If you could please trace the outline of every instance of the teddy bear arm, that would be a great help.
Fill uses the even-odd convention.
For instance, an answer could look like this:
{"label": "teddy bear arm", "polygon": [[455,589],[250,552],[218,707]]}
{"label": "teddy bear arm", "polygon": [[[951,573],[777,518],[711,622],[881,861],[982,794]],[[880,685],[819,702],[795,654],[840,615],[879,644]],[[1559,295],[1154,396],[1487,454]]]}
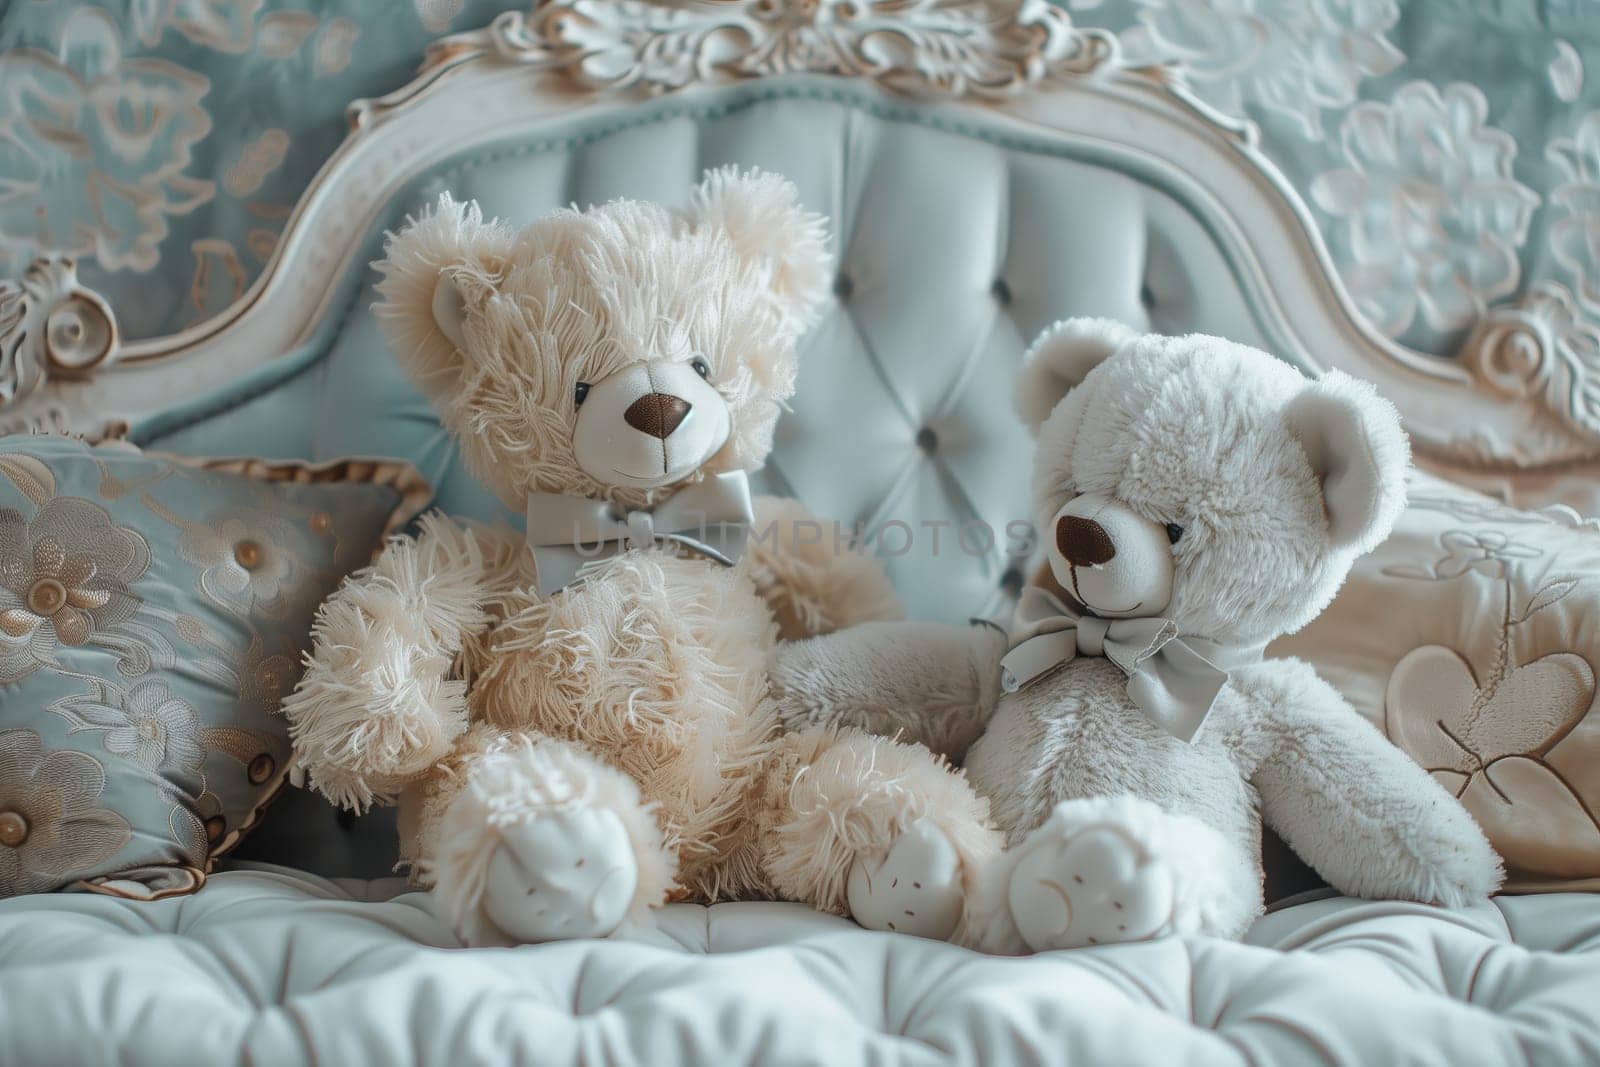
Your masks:
{"label": "teddy bear arm", "polygon": [[1256,763],[1250,777],[1261,798],[1264,818],[1305,860],[1342,893],[1369,898],[1402,898],[1459,907],[1485,898],[1497,888],[1502,878],[1501,862],[1468,812],[1421,767],[1393,745],[1308,665],[1296,660],[1269,661],[1235,677],[1253,721],[1245,726]]}
{"label": "teddy bear arm", "polygon": [[987,724],[1000,697],[999,668],[1005,637],[996,629],[979,626],[958,626],[918,621],[871,622],[809,640],[779,645],[768,673],[785,725],[794,730],[816,727],[858,728],[874,734],[919,742],[941,756],[959,761]]}
{"label": "teddy bear arm", "polygon": [[388,803],[400,788],[442,759],[467,725],[466,684],[456,664],[491,621],[487,604],[494,594],[493,579],[506,577],[505,549],[496,539],[433,514],[424,519],[418,537],[393,539],[373,565],[345,582],[318,610],[306,672],[284,705],[293,744],[293,763],[317,790],[339,805],[362,811],[375,802]]}
{"label": "teddy bear arm", "polygon": [[864,622],[902,618],[904,609],[880,562],[857,547],[843,524],[818,518],[795,500],[759,496],[754,502],[755,515],[746,554],[751,577],[779,625],[781,640],[794,640],[832,632]]}

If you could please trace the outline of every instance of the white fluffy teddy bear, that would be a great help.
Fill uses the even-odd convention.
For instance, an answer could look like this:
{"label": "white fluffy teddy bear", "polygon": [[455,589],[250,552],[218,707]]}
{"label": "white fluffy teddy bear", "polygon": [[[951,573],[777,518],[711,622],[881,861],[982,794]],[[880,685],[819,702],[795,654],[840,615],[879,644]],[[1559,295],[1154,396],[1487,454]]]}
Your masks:
{"label": "white fluffy teddy bear", "polygon": [[1035,519],[1049,557],[1005,630],[877,622],[782,649],[774,673],[787,721],[799,727],[848,724],[921,739],[964,764],[1011,845],[975,883],[960,937],[985,950],[1012,952],[1141,939],[1168,932],[1241,936],[1262,910],[1261,819],[1334,886],[1349,894],[1461,905],[1488,895],[1500,884],[1500,862],[1466,811],[1300,660],[1261,658],[1270,640],[1303,627],[1329,603],[1356,558],[1386,537],[1403,505],[1408,446],[1394,409],[1367,385],[1333,371],[1314,381],[1263,352],[1215,338],[1142,336],[1110,320],[1073,319],[1047,330],[1030,351],[1017,389],[1019,410],[1036,432]]}
{"label": "white fluffy teddy bear", "polygon": [[682,211],[632,200],[552,214],[516,231],[448,198],[388,242],[378,312],[400,359],[458,441],[469,469],[528,520],[526,537],[432,516],[322,606],[304,680],[286,704],[297,764],[317,789],[347,807],[400,800],[402,857],[466,940],[482,944],[607,935],[667,900],[778,896],[853,915],[865,925],[946,936],[955,928],[970,878],[1001,846],[970,786],[926,749],[850,729],[783,730],[768,686],[767,659],[777,641],[900,613],[884,573],[859,553],[834,553],[796,534],[807,514],[792,503],[750,498],[745,476],[767,458],[780,405],[794,392],[797,341],[830,291],[823,221],[799,209],[794,188],[776,175],[711,173]]}

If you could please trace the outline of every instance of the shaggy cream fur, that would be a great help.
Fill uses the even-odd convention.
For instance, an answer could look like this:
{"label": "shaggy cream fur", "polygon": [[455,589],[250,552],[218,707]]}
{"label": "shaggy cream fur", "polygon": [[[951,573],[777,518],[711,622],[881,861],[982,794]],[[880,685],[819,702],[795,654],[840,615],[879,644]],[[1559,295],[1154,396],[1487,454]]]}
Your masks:
{"label": "shaggy cream fur", "polygon": [[[1126,675],[1103,657],[1078,657],[1017,692],[1002,695],[993,675],[1004,646],[991,629],[879,623],[782,648],[772,671],[785,721],[813,726],[895,728],[948,754],[958,753],[979,721],[986,729],[966,753],[965,768],[1008,836],[1009,852],[978,877],[959,936],[996,952],[1084,943],[1065,921],[1013,913],[1017,900],[1091,917],[1106,900],[1131,912],[1148,905],[1166,882],[1143,874],[1087,890],[1102,873],[1073,867],[1086,856],[1144,872],[1146,859],[1169,869],[1174,911],[1165,929],[1240,936],[1261,909],[1260,828],[1263,817],[1334,886],[1348,893],[1458,905],[1489,895],[1500,883],[1500,862],[1462,806],[1301,662],[1276,659],[1236,668],[1193,743],[1174,738],[1133,703]],[[1034,511],[1051,558],[1039,581],[1064,598],[1076,567],[1111,575],[1115,555],[1071,562],[1056,520],[1082,521],[1070,502],[1094,497],[1171,543],[1172,573],[1157,614],[1173,621],[1177,633],[1247,650],[1302,627],[1332,599],[1357,555],[1383,540],[1403,506],[1408,447],[1395,411],[1366,385],[1333,372],[1314,382],[1264,353],[1215,338],[1142,336],[1103,320],[1071,320],[1046,331],[1029,355],[1018,391],[1018,408],[1038,433]],[[1087,800],[1118,802],[1087,821],[1117,830],[1079,848]],[[1059,868],[1044,872],[1023,854],[1058,856]],[[1129,590],[1098,590],[1113,604],[1134,604]],[[1016,887],[1023,869],[1050,894]],[[1150,936],[1135,923],[1122,936]]]}
{"label": "shaggy cream fur", "polygon": [[[304,681],[286,703],[298,766],[330,798],[351,808],[400,801],[403,861],[468,941],[483,943],[605,933],[670,899],[781,896],[844,912],[851,865],[886,855],[908,825],[942,834],[966,870],[977,870],[1001,845],[966,779],[927,750],[849,729],[786,734],[768,687],[768,661],[779,641],[901,614],[883,570],[866,556],[834,550],[830,531],[795,504],[762,500],[745,556],[731,568],[677,549],[633,545],[547,598],[539,596],[534,556],[515,535],[430,517],[415,539],[396,539],[374,566],[350,579],[321,609]],[[377,311],[405,368],[436,405],[472,471],[518,512],[534,490],[647,508],[710,473],[756,470],[766,458],[779,408],[794,390],[796,342],[827,295],[830,273],[822,220],[799,209],[793,187],[776,175],[710,173],[684,211],[628,201],[558,212],[517,231],[447,197],[389,241]],[[725,442],[697,469],[660,488],[610,483],[579,462],[573,441],[583,400],[602,388],[607,402],[587,409],[584,432],[626,441],[628,454],[665,465],[679,427],[729,426]],[[659,415],[665,395],[679,406],[675,425],[626,414],[642,399]]]}
{"label": "shaggy cream fur", "polygon": [[[741,176],[725,169],[708,175],[686,212],[629,200],[554,212],[520,230],[483,218],[477,203],[460,204],[446,195],[386,248],[376,311],[402,364],[436,405],[445,426],[455,435],[470,470],[517,512],[530,490],[575,493],[636,506],[668,490],[644,491],[600,483],[577,468],[571,445],[578,410],[571,401],[579,381],[592,383],[641,360],[678,362],[697,354],[709,361],[712,380],[728,404],[734,431],[704,470],[758,469],[766,459],[780,407],[794,392],[795,345],[828,294],[829,262],[822,219],[798,210],[792,185],[771,173]],[[441,279],[457,287],[464,307],[465,347],[456,347],[433,317],[434,292]]]}

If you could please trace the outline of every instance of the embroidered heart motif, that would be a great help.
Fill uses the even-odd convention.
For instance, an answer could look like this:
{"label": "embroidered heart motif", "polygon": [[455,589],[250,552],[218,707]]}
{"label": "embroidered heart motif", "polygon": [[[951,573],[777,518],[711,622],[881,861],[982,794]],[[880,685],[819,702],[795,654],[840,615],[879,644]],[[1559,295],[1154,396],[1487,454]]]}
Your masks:
{"label": "embroidered heart motif", "polygon": [[1481,688],[1470,665],[1452,649],[1434,645],[1415,649],[1402,658],[1391,675],[1386,692],[1386,726],[1389,737],[1463,802],[1513,869],[1547,876],[1574,877],[1600,875],[1600,825],[1568,783],[1541,759],[1587,715],[1595,697],[1596,677],[1588,662],[1574,653],[1554,653],[1510,670],[1488,692]]}

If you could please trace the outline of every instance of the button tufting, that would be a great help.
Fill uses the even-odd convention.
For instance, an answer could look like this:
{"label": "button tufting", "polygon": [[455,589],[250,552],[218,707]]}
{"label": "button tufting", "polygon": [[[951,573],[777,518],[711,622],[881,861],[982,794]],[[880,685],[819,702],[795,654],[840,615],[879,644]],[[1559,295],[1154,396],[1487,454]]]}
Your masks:
{"label": "button tufting", "polygon": [[247,776],[250,782],[257,785],[262,784],[268,780],[276,769],[275,759],[268,753],[261,753],[254,757],[247,766]]}
{"label": "button tufting", "polygon": [[1009,305],[1012,301],[1012,292],[1007,282],[1002,278],[996,278],[991,287],[991,294],[1001,305]]}
{"label": "button tufting", "polygon": [[848,300],[854,292],[854,282],[848,275],[841,272],[836,277],[833,284],[833,293],[839,300]]}
{"label": "button tufting", "polygon": [[1003,590],[1009,594],[1016,595],[1020,593],[1024,580],[1022,572],[1017,567],[1009,567],[1001,574],[999,584]]}
{"label": "button tufting", "polygon": [[1139,295],[1139,299],[1142,306],[1147,310],[1153,308],[1156,301],[1155,295],[1148,283],[1141,285]]}
{"label": "button tufting", "polygon": [[916,435],[915,440],[916,446],[926,453],[932,454],[937,451],[939,443],[936,431],[929,427],[923,427]]}

